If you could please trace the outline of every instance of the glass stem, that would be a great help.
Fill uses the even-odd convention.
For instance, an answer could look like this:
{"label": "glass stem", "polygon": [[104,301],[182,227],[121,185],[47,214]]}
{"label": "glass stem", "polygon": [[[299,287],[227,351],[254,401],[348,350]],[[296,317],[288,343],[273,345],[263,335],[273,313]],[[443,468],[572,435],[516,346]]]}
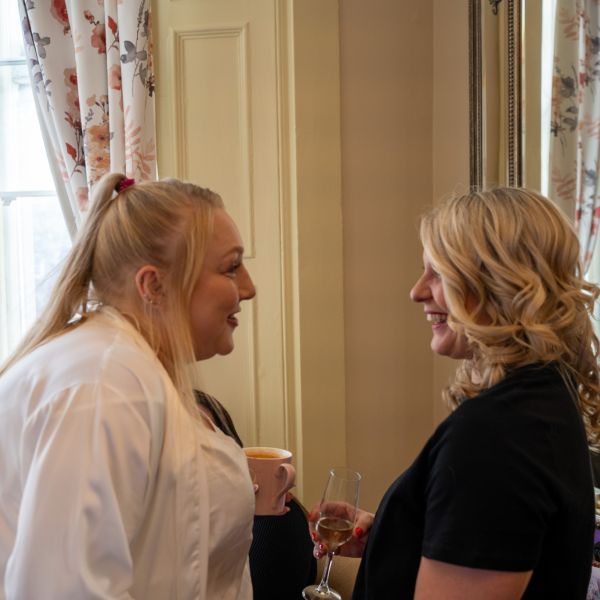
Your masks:
{"label": "glass stem", "polygon": [[333,558],[334,552],[328,552],[325,565],[323,571],[322,577],[316,591],[319,592],[329,592],[328,580]]}

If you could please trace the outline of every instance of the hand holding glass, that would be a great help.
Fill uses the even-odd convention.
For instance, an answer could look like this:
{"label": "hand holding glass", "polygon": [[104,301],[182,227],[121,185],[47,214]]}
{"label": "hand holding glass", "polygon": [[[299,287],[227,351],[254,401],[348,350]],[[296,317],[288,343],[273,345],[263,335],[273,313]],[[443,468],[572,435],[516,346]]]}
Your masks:
{"label": "hand holding glass", "polygon": [[341,595],[327,584],[335,551],[352,537],[357,508],[361,475],[355,471],[345,468],[335,468],[330,471],[326,487],[319,508],[319,517],[316,525],[316,529],[319,536],[327,546],[327,556],[322,578],[319,584],[306,587],[303,591],[303,599],[308,600],[322,599],[327,600],[341,600]]}

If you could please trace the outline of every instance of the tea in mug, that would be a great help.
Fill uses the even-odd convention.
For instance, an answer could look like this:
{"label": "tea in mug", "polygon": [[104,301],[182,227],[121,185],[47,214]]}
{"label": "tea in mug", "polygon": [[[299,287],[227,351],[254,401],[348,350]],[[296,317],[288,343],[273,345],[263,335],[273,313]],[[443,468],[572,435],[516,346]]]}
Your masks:
{"label": "tea in mug", "polygon": [[266,450],[257,449],[252,451],[246,452],[247,456],[251,458],[266,459],[273,459],[282,458],[282,455],[278,453]]}

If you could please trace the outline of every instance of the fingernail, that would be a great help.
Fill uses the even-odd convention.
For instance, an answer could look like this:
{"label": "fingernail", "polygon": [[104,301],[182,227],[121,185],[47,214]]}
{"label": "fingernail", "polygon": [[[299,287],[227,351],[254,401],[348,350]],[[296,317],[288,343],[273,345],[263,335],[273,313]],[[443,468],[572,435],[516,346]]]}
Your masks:
{"label": "fingernail", "polygon": [[255,494],[257,491],[259,486],[257,485],[259,484],[253,484],[253,489]]}
{"label": "fingernail", "polygon": [[364,532],[362,528],[358,527],[356,527],[354,531],[357,538],[358,536],[358,538],[362,537],[362,536]]}
{"label": "fingernail", "polygon": [[320,543],[319,542],[318,548],[320,552],[324,552],[325,548],[324,544]]}
{"label": "fingernail", "polygon": [[311,532],[311,536],[314,542],[315,541],[316,541],[318,536],[317,536],[316,532],[312,531],[314,532]]}

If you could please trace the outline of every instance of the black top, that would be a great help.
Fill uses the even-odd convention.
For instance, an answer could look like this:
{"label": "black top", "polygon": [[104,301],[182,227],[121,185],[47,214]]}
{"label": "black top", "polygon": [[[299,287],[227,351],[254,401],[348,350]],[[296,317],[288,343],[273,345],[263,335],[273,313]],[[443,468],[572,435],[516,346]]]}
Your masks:
{"label": "black top", "polygon": [[412,599],[421,556],[466,567],[508,571],[534,571],[523,599],[556,598],[574,600],[585,599],[590,576],[594,526],[594,497],[589,455],[584,428],[577,407],[555,366],[533,365],[516,370],[496,385],[462,404],[439,426],[411,467],[392,484],[379,506],[357,578],[353,599]]}

